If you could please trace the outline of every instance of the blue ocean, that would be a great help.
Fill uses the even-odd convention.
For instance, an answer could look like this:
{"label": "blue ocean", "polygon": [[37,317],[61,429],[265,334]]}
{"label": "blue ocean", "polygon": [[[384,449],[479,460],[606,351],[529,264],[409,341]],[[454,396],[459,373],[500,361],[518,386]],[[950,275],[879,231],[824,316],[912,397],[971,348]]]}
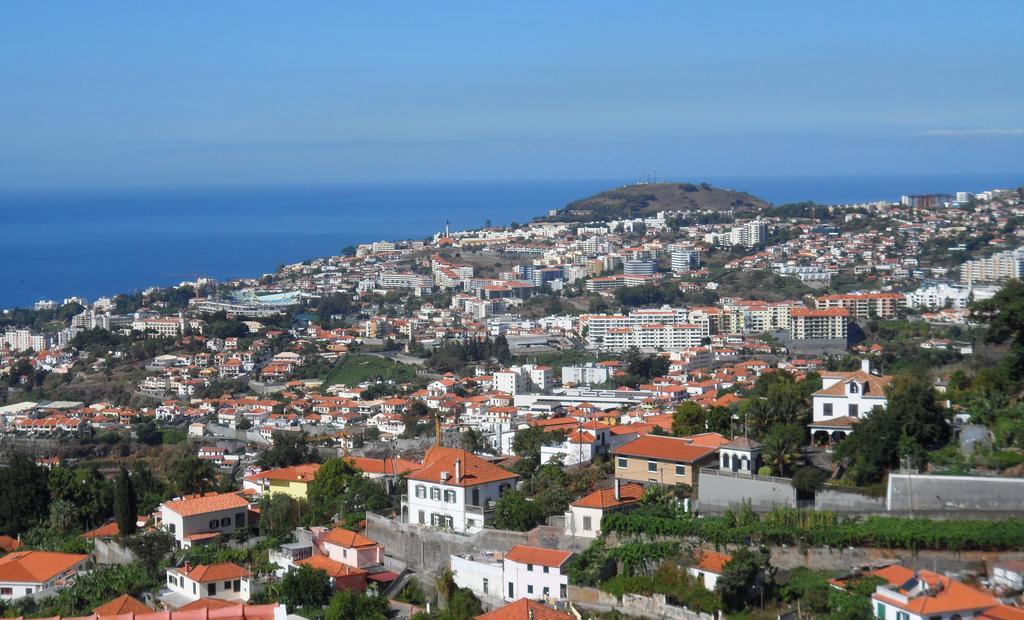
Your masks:
{"label": "blue ocean", "polygon": [[[14,192],[0,190],[0,308],[24,306],[41,299],[61,300],[75,294],[89,299],[159,285],[166,286],[203,275],[219,279],[259,275],[275,270],[279,265],[340,252],[345,246],[382,239],[425,238],[444,228],[446,221],[455,229],[522,222],[596,192],[627,183],[629,178],[554,181],[413,183],[187,188]],[[806,200],[829,204],[898,198],[902,194],[983,190],[1024,184],[1024,175],[987,175],[792,177],[716,177],[689,180],[750,192],[776,204]]]}

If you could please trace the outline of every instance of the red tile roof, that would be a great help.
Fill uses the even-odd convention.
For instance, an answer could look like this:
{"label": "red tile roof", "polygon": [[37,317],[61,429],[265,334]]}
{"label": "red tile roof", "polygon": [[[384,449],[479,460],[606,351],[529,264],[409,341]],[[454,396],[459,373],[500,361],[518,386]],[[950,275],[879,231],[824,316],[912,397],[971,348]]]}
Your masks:
{"label": "red tile roof", "polygon": [[718,574],[722,574],[724,567],[732,558],[733,556],[713,551],[700,551],[695,567],[706,572]]}
{"label": "red tile roof", "polygon": [[572,506],[584,508],[598,508],[602,509],[613,508],[639,502],[642,498],[645,490],[643,486],[637,483],[621,484],[620,493],[620,499],[616,500],[614,487],[595,491],[574,502]]}
{"label": "red tile roof", "polygon": [[0,582],[31,583],[43,583],[72,569],[89,558],[86,554],[69,554],[41,551],[16,551],[0,558]]}
{"label": "red tile roof", "polygon": [[505,554],[504,559],[523,564],[530,564],[553,567],[560,567],[574,554],[570,551],[558,550],[522,545],[516,545]]}
{"label": "red tile roof", "polygon": [[487,613],[477,616],[475,620],[574,620],[569,613],[552,609],[539,602],[524,598]]}
{"label": "red tile roof", "polygon": [[118,615],[129,613],[151,613],[153,610],[137,599],[128,594],[124,594],[94,609],[93,613],[99,616]]}
{"label": "red tile roof", "polygon": [[653,435],[643,435],[628,443],[613,449],[613,454],[678,462],[690,463],[704,458],[714,453],[717,448],[696,445],[683,438],[670,437]]}
{"label": "red tile roof", "polygon": [[356,532],[340,528],[334,528],[327,533],[324,537],[323,541],[346,548],[355,548],[373,546],[377,545],[376,542]]}
{"label": "red tile roof", "polygon": [[246,507],[250,504],[249,500],[236,493],[223,493],[189,497],[171,501],[164,504],[166,508],[182,516],[190,516]]}
{"label": "red tile roof", "polygon": [[249,577],[251,574],[248,570],[232,562],[226,562],[217,564],[203,565],[198,565],[194,567],[185,566],[174,569],[178,573],[183,575],[194,581],[201,583],[229,580],[245,577]]}
{"label": "red tile roof", "polygon": [[[449,475],[446,484],[454,486],[473,486],[493,482],[518,478],[517,475],[501,467],[488,462],[470,452],[465,450],[435,446],[428,451],[424,459],[423,468],[408,475],[408,479],[414,480],[438,483],[443,471]],[[457,459],[461,461],[462,476],[461,480],[455,480],[455,463]]]}
{"label": "red tile roof", "polygon": [[367,571],[338,562],[324,555],[316,555],[302,560],[297,561],[296,564],[305,566],[324,571],[329,577],[342,577],[354,575],[366,574]]}

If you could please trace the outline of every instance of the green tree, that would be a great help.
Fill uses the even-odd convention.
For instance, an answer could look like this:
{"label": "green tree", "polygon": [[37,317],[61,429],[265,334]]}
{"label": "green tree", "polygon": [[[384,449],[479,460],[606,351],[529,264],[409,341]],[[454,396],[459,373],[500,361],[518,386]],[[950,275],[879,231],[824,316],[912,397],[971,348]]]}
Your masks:
{"label": "green tree", "polygon": [[288,467],[296,465],[319,462],[319,456],[315,447],[309,442],[306,433],[276,432],[272,434],[273,444],[271,448],[262,452],[258,459],[259,466],[266,468],[275,468]]}
{"label": "green tree", "polygon": [[971,315],[973,319],[986,323],[988,327],[985,338],[988,342],[1001,344],[1008,342],[1011,346],[1011,353],[1007,358],[1008,370],[1011,376],[1016,377],[1018,381],[1024,376],[1024,283],[1019,279],[1011,279],[990,299],[974,303],[971,307]]}
{"label": "green tree", "polygon": [[303,565],[296,570],[288,570],[282,579],[280,587],[281,596],[281,602],[293,609],[309,608],[318,609],[328,604],[331,598],[332,590],[330,578],[324,571],[313,568],[307,565]]}
{"label": "green tree", "polygon": [[47,507],[50,501],[50,495],[48,485],[48,470],[37,465],[30,458],[16,453],[9,461],[9,465],[0,477],[0,532],[14,536],[27,530],[41,521],[47,513]]}
{"label": "green tree", "polygon": [[212,463],[192,454],[186,454],[175,463],[172,472],[172,480],[179,494],[184,495],[205,493],[213,489],[217,477]]}
{"label": "green tree", "polygon": [[285,493],[272,493],[261,498],[260,505],[259,531],[262,536],[266,536],[278,541],[285,542],[290,541],[294,530],[299,524],[302,516],[304,500],[294,498]]}
{"label": "green tree", "polygon": [[528,531],[544,521],[544,513],[542,509],[536,502],[528,500],[520,491],[508,491],[495,502],[494,528],[518,531]]}
{"label": "green tree", "polygon": [[672,429],[672,434],[678,437],[684,437],[700,433],[706,432],[706,417],[705,410],[695,402],[687,401],[678,406],[673,414]]}
{"label": "green tree", "polygon": [[114,488],[114,513],[121,537],[128,537],[135,533],[137,528],[138,510],[138,501],[135,489],[126,468],[122,466],[119,471]]}
{"label": "green tree", "polygon": [[802,458],[801,447],[804,443],[805,433],[804,428],[790,424],[786,424],[773,427],[768,433],[764,440],[762,451],[762,456],[766,464],[770,465],[774,474],[778,476],[789,476],[793,471]]}
{"label": "green tree", "polygon": [[389,607],[387,598],[344,590],[335,593],[330,599],[330,603],[324,614],[324,620],[348,620],[352,619],[367,620],[388,620],[389,614]]}
{"label": "green tree", "polygon": [[733,552],[731,560],[724,565],[722,574],[717,582],[716,589],[719,594],[723,605],[727,610],[736,611],[743,609],[746,605],[763,595],[765,586],[770,572],[769,554],[764,550],[752,550],[746,547],[742,547]]}
{"label": "green tree", "polygon": [[53,501],[66,500],[74,506],[79,528],[90,529],[106,522],[113,514],[113,488],[96,467],[74,467],[60,466],[51,470],[49,477],[50,496]]}
{"label": "green tree", "polygon": [[163,561],[175,547],[176,543],[172,534],[161,529],[152,529],[130,538],[127,542],[128,547],[139,561],[146,569],[152,579],[158,579],[162,577],[161,572]]}
{"label": "green tree", "polygon": [[341,458],[333,457],[327,459],[321,466],[312,482],[307,487],[307,497],[314,520],[322,522],[328,520],[341,511],[341,498],[345,493],[349,484],[357,477],[361,477],[361,472],[349,462]]}

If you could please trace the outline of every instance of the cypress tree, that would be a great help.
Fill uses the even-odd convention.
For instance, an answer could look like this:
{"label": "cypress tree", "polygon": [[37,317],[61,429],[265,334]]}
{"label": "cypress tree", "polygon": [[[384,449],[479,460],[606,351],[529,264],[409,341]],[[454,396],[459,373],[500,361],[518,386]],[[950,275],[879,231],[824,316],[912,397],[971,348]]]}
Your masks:
{"label": "cypress tree", "polygon": [[115,484],[114,503],[114,511],[119,530],[120,536],[125,537],[129,536],[136,531],[137,511],[137,496],[127,470],[122,466]]}

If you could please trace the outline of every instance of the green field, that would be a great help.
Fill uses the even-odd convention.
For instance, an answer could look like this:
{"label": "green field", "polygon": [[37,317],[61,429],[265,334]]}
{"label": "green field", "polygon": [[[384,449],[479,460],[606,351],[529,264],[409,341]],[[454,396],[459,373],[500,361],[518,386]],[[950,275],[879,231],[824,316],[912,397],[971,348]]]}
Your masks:
{"label": "green field", "polygon": [[363,382],[379,379],[390,380],[397,382],[412,382],[416,377],[415,367],[378,356],[355,354],[357,355],[346,355],[337,366],[332,369],[325,379],[325,386],[340,384],[348,386],[353,386]]}

